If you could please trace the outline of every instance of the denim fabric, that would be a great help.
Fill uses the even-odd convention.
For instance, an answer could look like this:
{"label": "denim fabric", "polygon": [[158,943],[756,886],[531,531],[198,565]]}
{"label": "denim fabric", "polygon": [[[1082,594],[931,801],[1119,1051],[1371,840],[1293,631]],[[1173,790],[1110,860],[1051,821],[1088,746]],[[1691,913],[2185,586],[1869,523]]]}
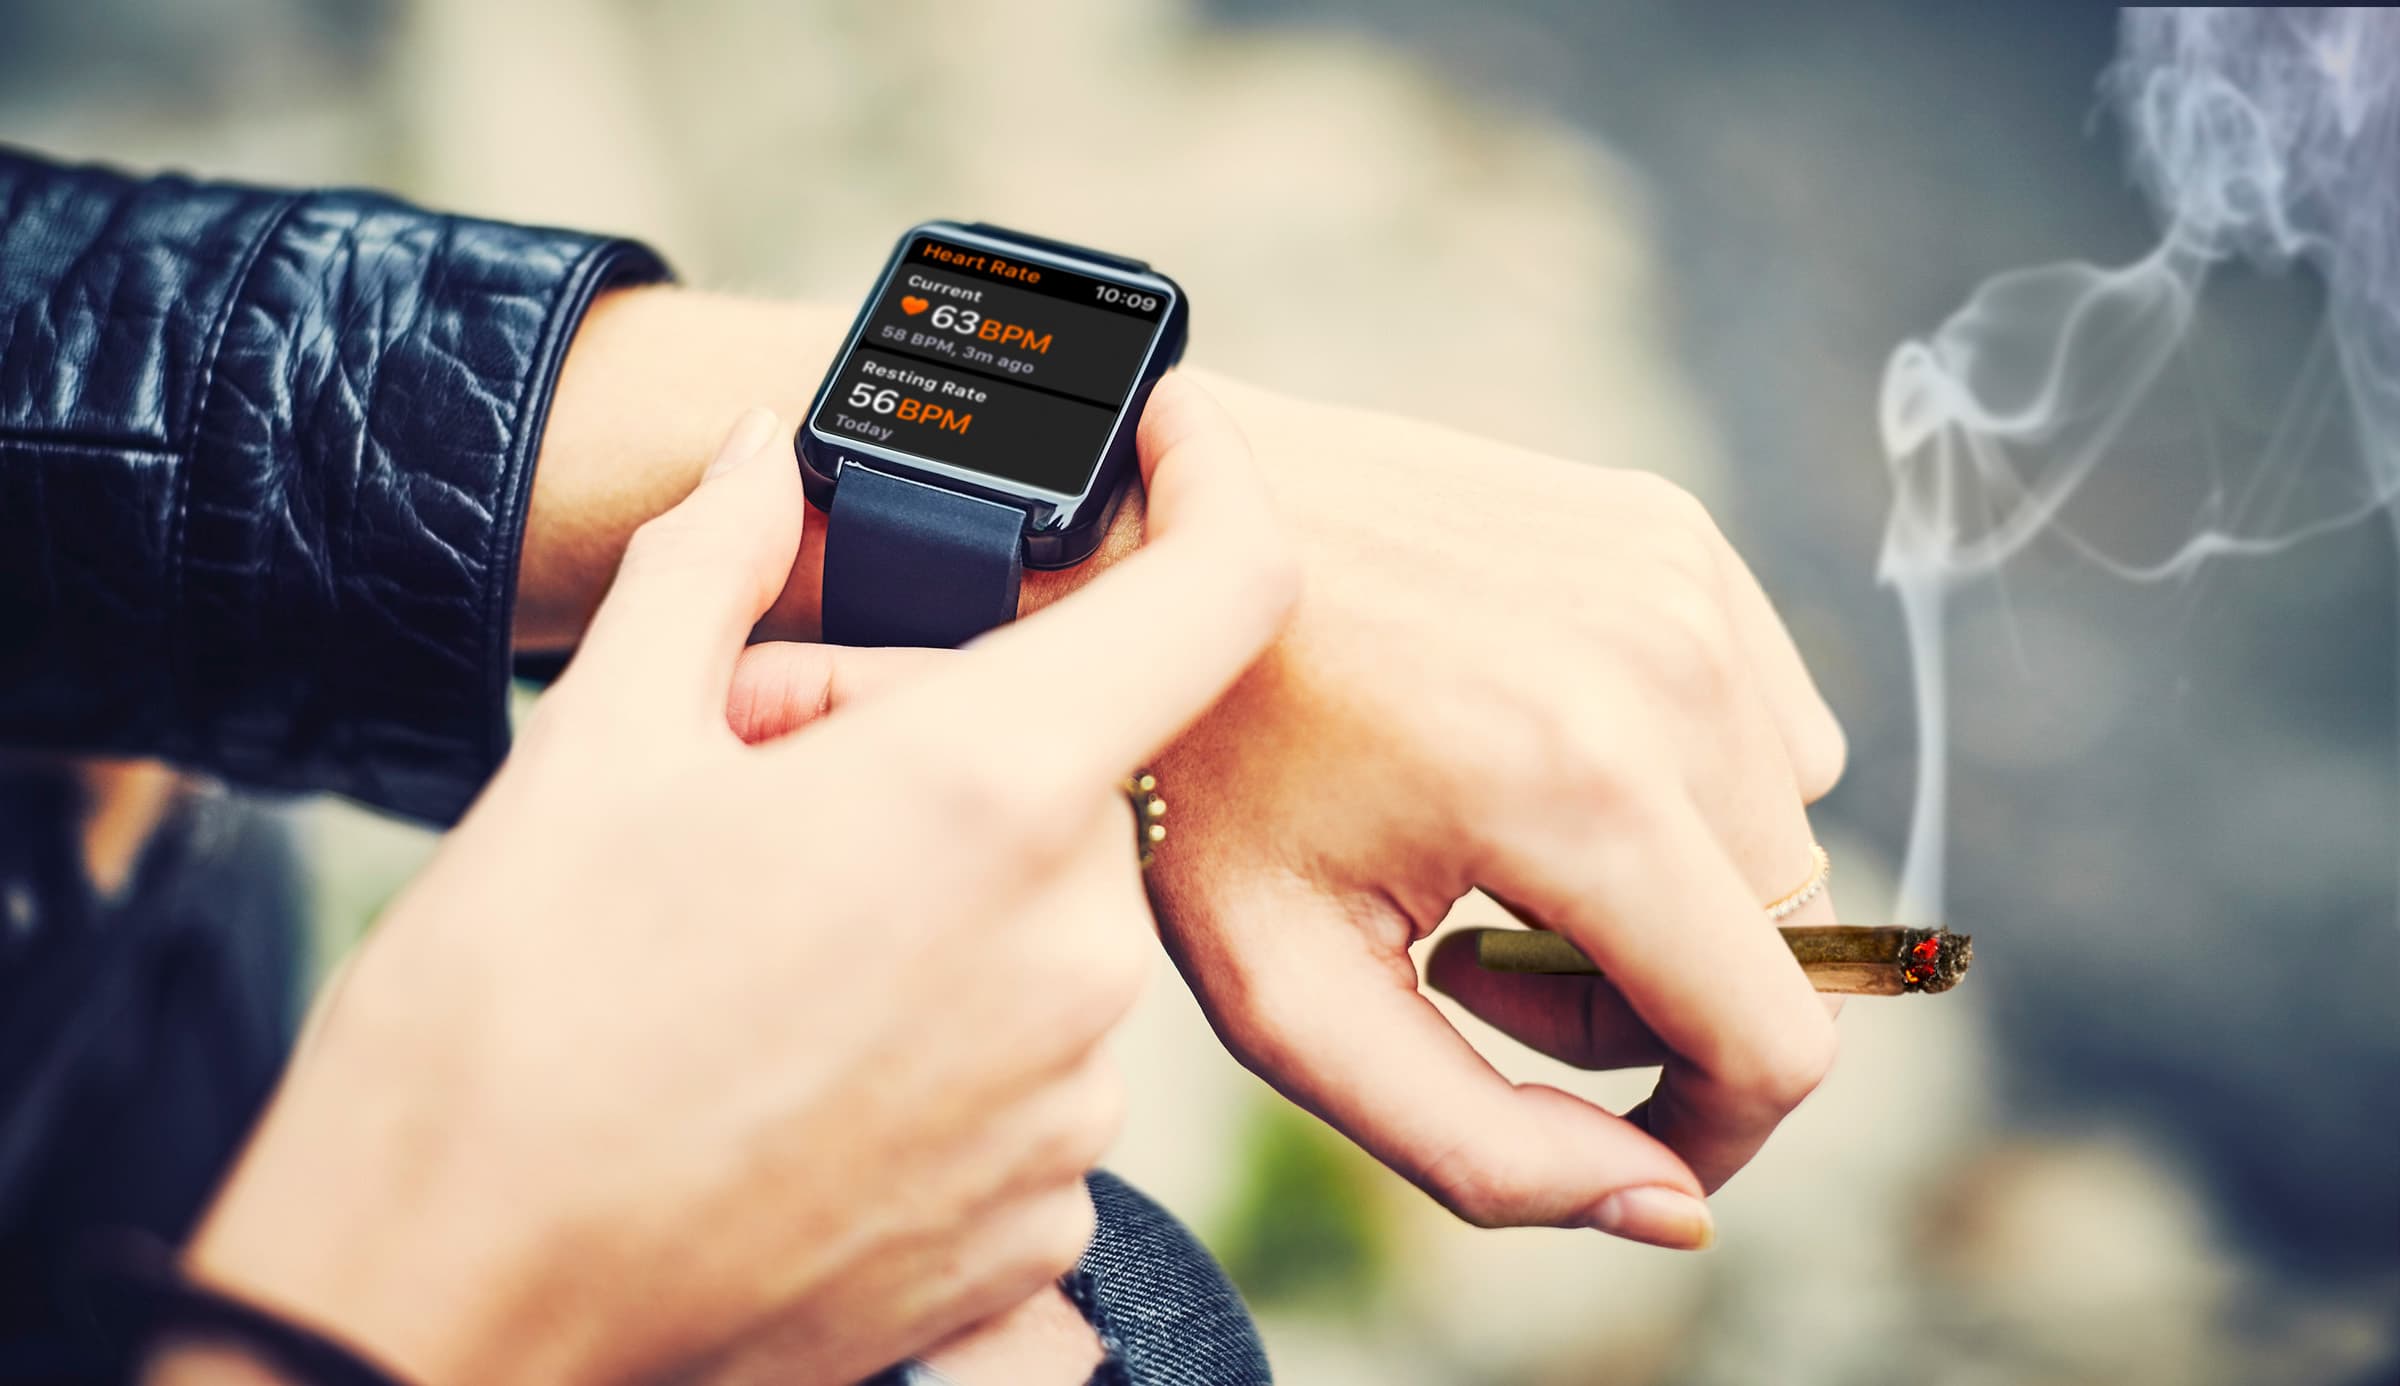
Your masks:
{"label": "denim fabric", "polygon": [[[212,798],[173,816],[154,837],[135,885],[116,903],[91,901],[72,866],[80,801],[70,779],[56,772],[0,772],[0,901],[32,902],[0,922],[0,1042],[0,1263],[0,1386],[104,1386],[126,1376],[120,1355],[75,1333],[54,1289],[73,1243],[93,1226],[140,1227],[170,1242],[183,1235],[273,1082],[289,1039],[300,952],[300,903],[289,841],[275,817],[240,799]],[[1255,1386],[1272,1378],[1244,1303],[1209,1254],[1173,1216],[1117,1178],[1098,1172],[1088,1182],[1098,1216],[1094,1242],[1062,1287],[1092,1323],[1110,1355],[1093,1386]],[[936,1386],[940,1378],[913,1364],[878,1377],[877,1386]]]}
{"label": "denim fabric", "polygon": [[[1136,1189],[1103,1170],[1086,1180],[1098,1215],[1095,1235],[1079,1266],[1060,1285],[1094,1327],[1107,1356],[1086,1386],[1268,1386],[1272,1379],[1264,1351],[1243,1300],[1210,1254],[1179,1221]],[[879,1375],[864,1386],[960,1386],[922,1363],[908,1362]]]}
{"label": "denim fabric", "polygon": [[1093,1324],[1112,1361],[1095,1377],[1093,1386],[1265,1386],[1273,1380],[1260,1339],[1242,1299],[1211,1255],[1179,1221],[1137,1190],[1107,1172],[1096,1172],[1087,1181],[1099,1216],[1095,1239],[1063,1286]]}

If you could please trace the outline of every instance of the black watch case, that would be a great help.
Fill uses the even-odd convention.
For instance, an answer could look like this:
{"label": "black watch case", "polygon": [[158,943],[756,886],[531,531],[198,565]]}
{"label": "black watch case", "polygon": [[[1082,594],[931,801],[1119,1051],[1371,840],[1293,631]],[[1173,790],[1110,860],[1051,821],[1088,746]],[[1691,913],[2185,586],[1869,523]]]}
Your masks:
{"label": "black watch case", "polygon": [[[1188,336],[1188,305],[1179,285],[1143,264],[984,224],[934,220],[914,226],[901,236],[861,306],[795,437],[807,500],[822,511],[830,508],[843,466],[852,462],[898,477],[1018,508],[1026,513],[1021,561],[1030,569],[1061,569],[1075,566],[1093,555],[1138,467],[1135,440],[1137,426],[1153,386],[1181,358]],[[1166,296],[1167,306],[1154,340],[1081,493],[1071,495],[1039,489],[850,437],[828,434],[815,426],[822,406],[859,344],[871,314],[916,238],[929,234],[1027,263],[1046,266]]]}

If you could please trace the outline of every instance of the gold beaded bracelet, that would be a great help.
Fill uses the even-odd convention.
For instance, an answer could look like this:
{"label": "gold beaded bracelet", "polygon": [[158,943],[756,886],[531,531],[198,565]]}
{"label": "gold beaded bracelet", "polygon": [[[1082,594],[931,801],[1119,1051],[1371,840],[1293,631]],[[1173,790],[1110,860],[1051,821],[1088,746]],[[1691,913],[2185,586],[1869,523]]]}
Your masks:
{"label": "gold beaded bracelet", "polygon": [[1145,868],[1153,862],[1157,845],[1165,840],[1168,831],[1161,820],[1167,812],[1167,802],[1156,792],[1158,785],[1156,775],[1145,769],[1124,782],[1123,789],[1135,813],[1136,843],[1139,864]]}

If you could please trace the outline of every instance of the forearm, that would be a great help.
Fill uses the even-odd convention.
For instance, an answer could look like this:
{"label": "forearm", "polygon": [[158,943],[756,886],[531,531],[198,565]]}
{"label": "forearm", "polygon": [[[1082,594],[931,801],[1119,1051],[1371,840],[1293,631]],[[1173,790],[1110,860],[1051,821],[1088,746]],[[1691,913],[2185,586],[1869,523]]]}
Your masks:
{"label": "forearm", "polygon": [[[568,352],[538,458],[518,576],[515,635],[519,651],[553,650],[573,646],[606,591],[633,530],[690,492],[729,421],[746,408],[765,404],[795,424],[838,346],[847,318],[813,305],[741,298],[661,287],[614,292],[594,303]],[[814,632],[817,583],[795,580],[778,609],[778,622]],[[813,575],[821,565],[823,518],[811,512],[796,575]]]}
{"label": "forearm", "polygon": [[[558,650],[573,645],[604,595],[633,530],[689,493],[727,421],[747,407],[765,404],[796,430],[850,323],[850,310],[656,287],[613,292],[594,304],[569,351],[537,464],[518,579],[515,636],[520,651]],[[809,507],[793,577],[763,628],[779,638],[816,638],[825,516]],[[1139,542],[1141,507],[1136,499],[1123,506],[1096,562],[1068,572],[1027,572],[1024,609],[1045,605]]]}

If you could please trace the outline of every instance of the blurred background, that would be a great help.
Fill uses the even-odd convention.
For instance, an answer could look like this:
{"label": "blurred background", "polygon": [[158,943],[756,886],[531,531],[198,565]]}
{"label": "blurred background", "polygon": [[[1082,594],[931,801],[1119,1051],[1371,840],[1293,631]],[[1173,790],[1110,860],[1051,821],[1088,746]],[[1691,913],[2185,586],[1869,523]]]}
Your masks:
{"label": "blurred background", "polygon": [[[0,0],[0,138],[55,153],[285,183],[373,184],[449,209],[637,233],[707,287],[856,302],[899,229],[929,214],[980,217],[1133,252],[1171,269],[1196,299],[1194,360],[1289,391],[1429,417],[1585,462],[1665,471],[1706,498],[1774,593],[1853,736],[1851,777],[1818,814],[1854,921],[1881,918],[1904,841],[1917,754],[1905,637],[1874,566],[1890,492],[1873,419],[1878,374],[1895,343],[1933,328],[1986,275],[2030,262],[2137,257],[2154,236],[2098,90],[2117,20],[2103,7],[1582,3],[1571,0],[1066,0],[1040,5],[684,0]],[[2392,528],[2378,520],[2156,586],[2123,582],[2058,542],[1954,600],[1950,924],[1978,936],[1976,973],[1951,997],[1852,1004],[1836,1075],[1718,1202],[1720,1248],[1687,1257],[1565,1232],[1469,1230],[1276,1098],[1224,1056],[1167,965],[1123,1042],[1137,1104],[1114,1164],[1196,1225],[1252,1298],[1282,1378],[1297,1383],[2364,1383],[2400,1381],[2400,802]],[[2124,467],[2079,503],[2078,532],[2132,555],[2171,549],[2202,485],[2192,459],[2258,449],[2316,332],[2308,280],[2227,276]],[[423,835],[335,804],[285,812],[310,869],[321,968],[424,857]],[[1627,1105],[1644,1075],[1572,1075],[1478,1031],[1502,1067]],[[2342,445],[2332,438],[2259,483],[2305,494]],[[1495,295],[1493,262],[1536,266],[1537,295]]]}

